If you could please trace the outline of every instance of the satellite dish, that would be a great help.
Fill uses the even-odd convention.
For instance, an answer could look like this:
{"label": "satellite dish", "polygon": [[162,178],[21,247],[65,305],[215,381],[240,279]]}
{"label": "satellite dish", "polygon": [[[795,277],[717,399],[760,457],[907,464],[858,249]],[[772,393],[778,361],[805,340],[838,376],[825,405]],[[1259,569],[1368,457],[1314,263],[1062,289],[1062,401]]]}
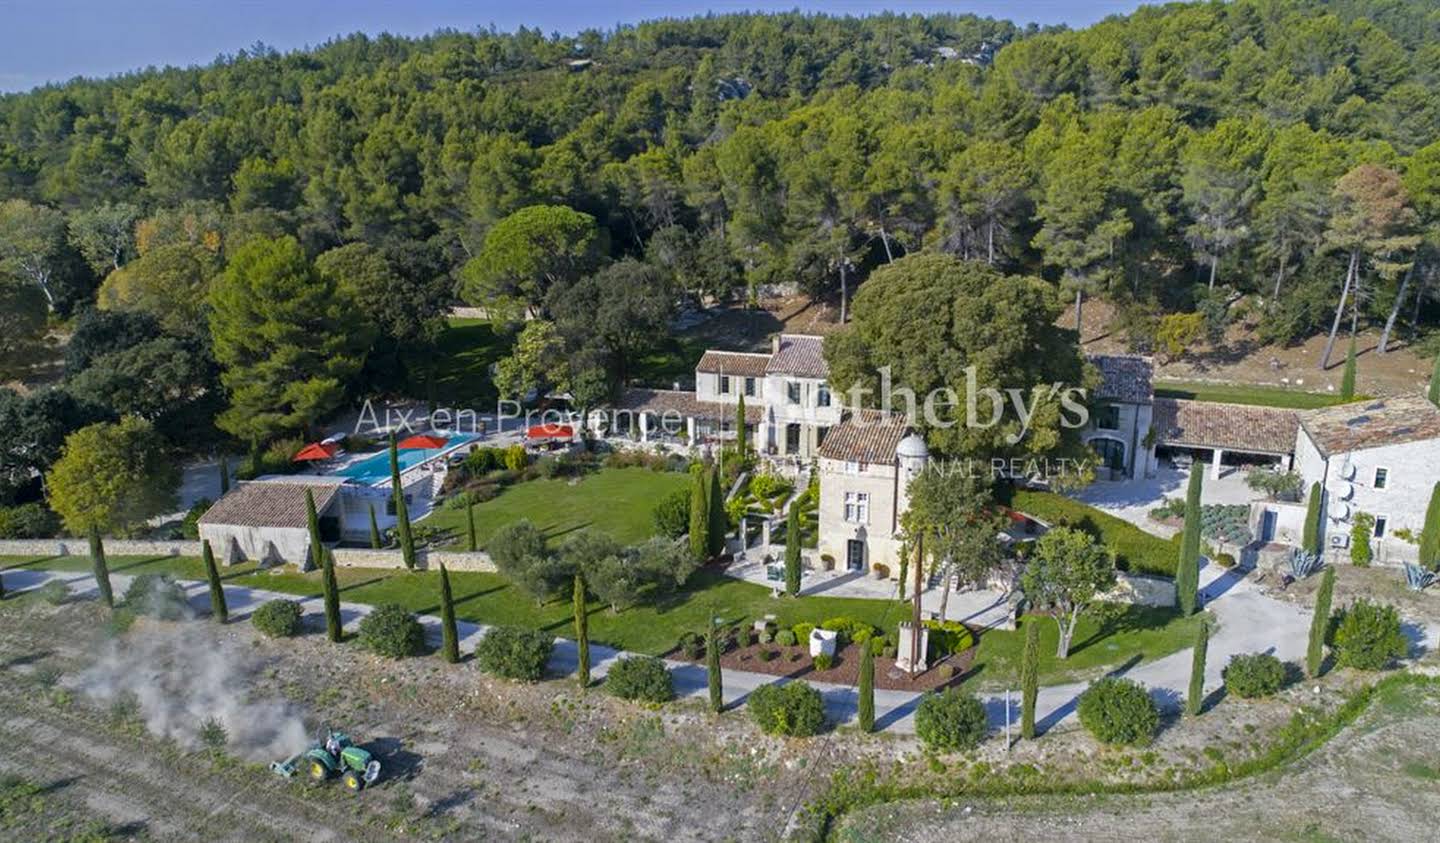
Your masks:
{"label": "satellite dish", "polygon": [[1352,462],[1347,462],[1340,467],[1340,475],[1343,480],[1350,481],[1354,479],[1356,475],[1356,467]]}
{"label": "satellite dish", "polygon": [[1332,507],[1331,518],[1337,521],[1343,521],[1349,518],[1351,507],[1347,502],[1341,501],[1337,501]]}
{"label": "satellite dish", "polygon": [[1338,500],[1343,501],[1347,501],[1351,499],[1355,492],[1355,488],[1353,484],[1349,482],[1341,482],[1336,484],[1333,493],[1334,497]]}

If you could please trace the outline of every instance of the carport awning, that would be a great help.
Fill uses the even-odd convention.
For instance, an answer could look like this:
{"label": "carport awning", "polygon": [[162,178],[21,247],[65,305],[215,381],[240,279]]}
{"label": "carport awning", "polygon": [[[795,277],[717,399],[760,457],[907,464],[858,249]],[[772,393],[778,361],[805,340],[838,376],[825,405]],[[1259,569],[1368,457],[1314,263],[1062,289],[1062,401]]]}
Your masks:
{"label": "carport awning", "polygon": [[1156,398],[1154,404],[1154,423],[1157,446],[1190,447],[1279,456],[1289,455],[1293,452],[1299,425],[1298,412],[1279,408],[1166,398]]}

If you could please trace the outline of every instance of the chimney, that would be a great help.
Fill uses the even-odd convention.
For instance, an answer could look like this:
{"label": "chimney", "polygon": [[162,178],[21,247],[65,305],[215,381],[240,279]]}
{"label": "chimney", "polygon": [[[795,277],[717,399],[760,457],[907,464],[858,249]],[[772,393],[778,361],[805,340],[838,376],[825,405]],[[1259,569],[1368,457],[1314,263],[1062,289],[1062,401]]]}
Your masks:
{"label": "chimney", "polygon": [[772,338],[772,354],[778,353],[780,351],[781,345],[782,334],[777,333]]}

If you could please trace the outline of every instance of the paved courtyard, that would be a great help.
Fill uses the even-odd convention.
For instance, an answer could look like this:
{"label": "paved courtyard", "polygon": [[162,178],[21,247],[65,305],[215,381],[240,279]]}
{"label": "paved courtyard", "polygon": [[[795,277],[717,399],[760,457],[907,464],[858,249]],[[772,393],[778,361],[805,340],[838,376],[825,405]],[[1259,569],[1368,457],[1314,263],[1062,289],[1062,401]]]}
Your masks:
{"label": "paved courtyard", "polygon": [[[1147,531],[1167,538],[1179,529],[1149,519],[1149,512],[1164,503],[1167,498],[1184,498],[1188,484],[1189,470],[1163,463],[1153,478],[1117,482],[1097,481],[1075,495],[1077,499],[1125,520]],[[1221,505],[1247,504],[1264,497],[1246,486],[1247,470],[1228,468],[1219,480],[1206,475],[1202,488],[1202,503]],[[1203,471],[1209,467],[1202,464],[1195,468]]]}

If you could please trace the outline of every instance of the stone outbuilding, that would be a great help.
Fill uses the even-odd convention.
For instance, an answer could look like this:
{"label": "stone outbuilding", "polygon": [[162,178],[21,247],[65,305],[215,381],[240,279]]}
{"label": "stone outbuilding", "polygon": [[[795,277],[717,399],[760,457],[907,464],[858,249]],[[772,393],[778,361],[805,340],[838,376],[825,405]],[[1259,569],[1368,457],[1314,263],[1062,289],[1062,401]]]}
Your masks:
{"label": "stone outbuilding", "polygon": [[209,543],[218,560],[227,565],[242,561],[252,561],[263,564],[295,563],[304,566],[310,552],[310,538],[307,520],[306,492],[313,494],[323,542],[338,542],[340,535],[341,485],[337,482],[291,482],[276,480],[257,480],[239,483],[198,519],[199,537]]}

